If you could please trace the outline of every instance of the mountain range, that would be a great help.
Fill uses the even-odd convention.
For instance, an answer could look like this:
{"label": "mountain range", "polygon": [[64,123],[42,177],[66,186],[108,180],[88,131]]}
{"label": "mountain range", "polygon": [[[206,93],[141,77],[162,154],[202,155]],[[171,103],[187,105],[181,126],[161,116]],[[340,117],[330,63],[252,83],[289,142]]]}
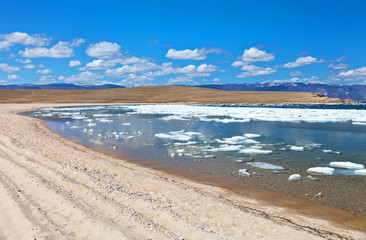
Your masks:
{"label": "mountain range", "polygon": [[267,82],[262,83],[250,83],[228,84],[201,85],[197,87],[209,88],[230,91],[273,91],[310,92],[321,93],[326,95],[331,98],[350,99],[361,102],[366,102],[366,85],[343,85],[331,84],[309,83],[289,83],[287,82],[283,83]]}

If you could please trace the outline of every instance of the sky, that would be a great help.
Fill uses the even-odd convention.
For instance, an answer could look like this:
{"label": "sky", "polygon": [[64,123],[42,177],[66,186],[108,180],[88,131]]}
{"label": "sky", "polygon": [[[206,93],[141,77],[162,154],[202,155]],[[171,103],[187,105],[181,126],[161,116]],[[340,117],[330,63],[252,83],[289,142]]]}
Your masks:
{"label": "sky", "polygon": [[274,82],[294,82],[338,84],[366,84],[366,1],[312,0],[303,1],[285,0],[227,1],[205,0],[196,1],[160,0],[153,1],[137,0],[132,1],[58,0],[49,1],[43,0],[0,0],[0,84],[34,83],[38,84],[55,83],[96,84],[112,83],[127,86],[154,85],[189,85]]}

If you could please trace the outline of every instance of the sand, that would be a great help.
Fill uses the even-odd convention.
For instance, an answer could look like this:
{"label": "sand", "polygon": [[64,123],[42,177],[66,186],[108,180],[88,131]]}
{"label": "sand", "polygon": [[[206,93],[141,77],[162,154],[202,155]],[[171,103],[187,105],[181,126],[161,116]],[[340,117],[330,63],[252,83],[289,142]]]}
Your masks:
{"label": "sand", "polygon": [[16,112],[57,104],[1,104],[0,109],[0,239],[220,239],[366,239],[365,228],[357,230],[345,225],[299,213],[294,210],[280,206],[272,205],[262,200],[237,194],[222,188],[202,184],[154,170],[139,166],[123,160],[119,160],[75,143],[55,133],[46,127],[41,120],[17,115]]}

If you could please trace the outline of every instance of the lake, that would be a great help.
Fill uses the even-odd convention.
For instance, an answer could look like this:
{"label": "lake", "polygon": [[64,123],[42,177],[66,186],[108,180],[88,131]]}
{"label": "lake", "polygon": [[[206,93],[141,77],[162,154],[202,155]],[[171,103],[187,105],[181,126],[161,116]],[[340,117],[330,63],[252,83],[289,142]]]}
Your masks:
{"label": "lake", "polygon": [[148,166],[155,166],[159,169],[168,172],[173,169],[187,170],[186,177],[190,177],[189,172],[215,177],[219,183],[221,178],[237,184],[278,192],[366,215],[366,123],[366,104],[329,105],[315,104],[262,104],[254,105],[236,104],[206,105],[176,105],[170,104],[156,105],[118,105],[45,108],[38,111],[24,113],[26,115],[41,118],[45,124],[56,132],[70,139],[86,146],[122,159]]}

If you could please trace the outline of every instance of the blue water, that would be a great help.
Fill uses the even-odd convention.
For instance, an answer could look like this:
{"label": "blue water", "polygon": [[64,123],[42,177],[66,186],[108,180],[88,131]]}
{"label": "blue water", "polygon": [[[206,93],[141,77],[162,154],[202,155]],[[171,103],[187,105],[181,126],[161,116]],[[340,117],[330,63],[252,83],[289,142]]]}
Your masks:
{"label": "blue water", "polygon": [[[308,172],[308,168],[321,167],[330,167],[331,162],[349,162],[366,166],[366,126],[363,121],[366,105],[322,105],[318,104],[306,105],[239,105],[195,105],[187,107],[183,106],[176,106],[177,117],[171,112],[164,112],[164,104],[154,110],[154,106],[147,107],[142,110],[137,107],[123,106],[97,106],[44,109],[26,114],[42,118],[51,129],[66,137],[84,145],[115,156],[142,164],[147,160],[155,162],[169,171],[169,167],[179,168],[212,175],[216,177],[251,186],[279,192],[297,197],[304,198],[356,212],[366,214],[366,177],[362,171],[357,175],[354,169],[336,168],[333,175],[315,175]],[[295,110],[302,114],[302,109],[319,110],[336,110],[335,118],[342,120],[331,122],[323,121],[322,116],[328,112],[314,113],[320,121],[308,120],[300,121],[278,116],[281,121],[251,120],[240,121],[247,114],[241,115],[241,109],[248,112],[248,108],[258,111],[259,119],[264,119],[269,113],[276,118],[277,111],[283,109]],[[288,181],[291,174],[299,174],[304,177],[301,181]],[[209,111],[215,111],[211,115],[200,116],[206,110],[199,107],[209,107]],[[268,163],[280,167],[285,170],[268,169]],[[246,169],[250,176],[239,173],[239,169]],[[317,181],[305,179],[309,174]],[[356,114],[351,116],[349,110],[357,110]],[[229,112],[234,109],[238,112],[235,116]],[[235,121],[220,121],[224,119],[234,119]],[[315,197],[320,192],[322,197]],[[260,168],[261,164],[267,168]],[[256,163],[251,165],[246,162]]]}

